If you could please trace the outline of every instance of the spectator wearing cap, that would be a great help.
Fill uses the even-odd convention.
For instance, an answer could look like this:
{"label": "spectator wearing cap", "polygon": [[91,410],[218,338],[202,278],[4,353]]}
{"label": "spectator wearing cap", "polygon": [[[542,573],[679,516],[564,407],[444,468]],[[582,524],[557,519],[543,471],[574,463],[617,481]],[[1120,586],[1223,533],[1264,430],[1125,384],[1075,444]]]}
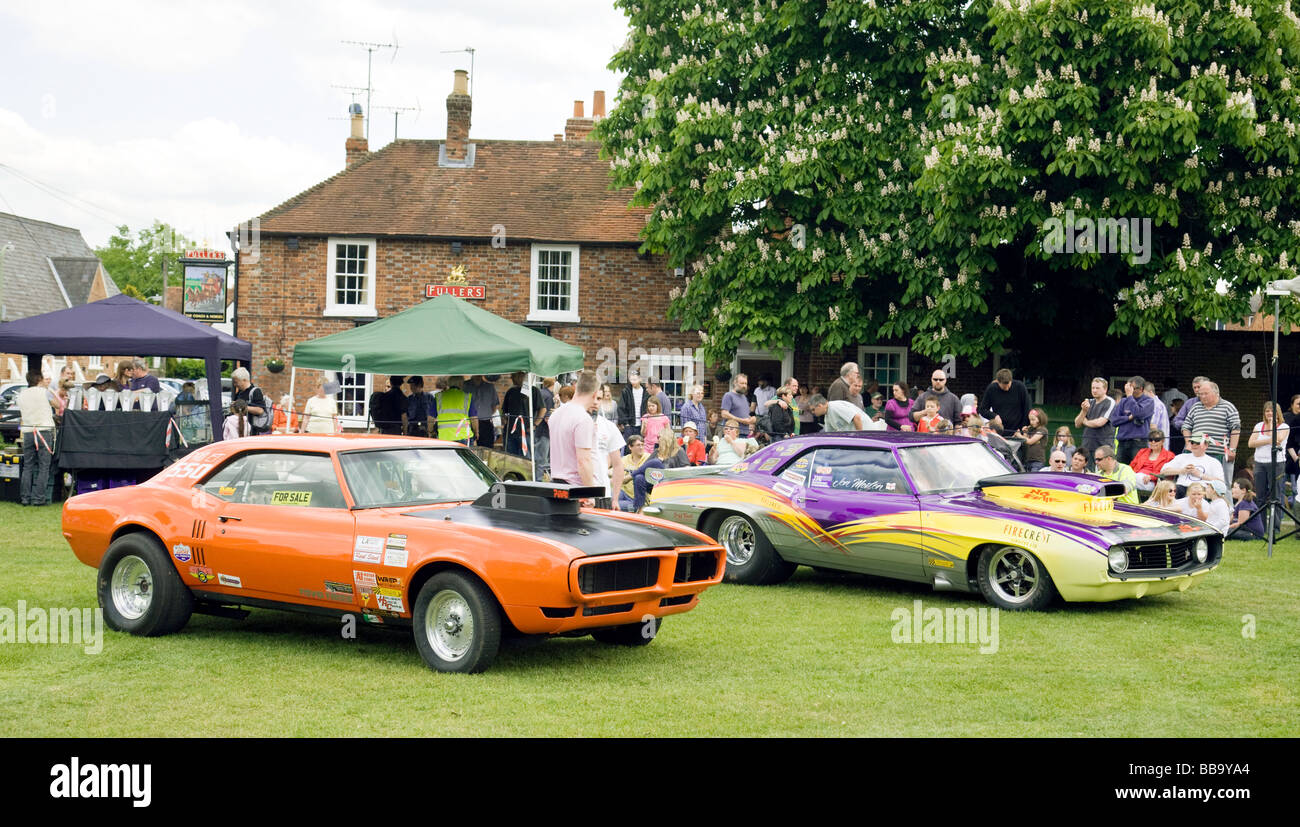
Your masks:
{"label": "spectator wearing cap", "polygon": [[1013,437],[1015,433],[1028,424],[1028,416],[1032,404],[1026,387],[1022,381],[1014,379],[1012,372],[1008,369],[1004,368],[996,372],[994,382],[990,383],[983,394],[978,411],[1004,437]]}
{"label": "spectator wearing cap", "polygon": [[297,427],[300,433],[327,434],[337,433],[337,405],[334,396],[339,390],[338,382],[321,380],[317,385],[316,394],[307,399]]}
{"label": "spectator wearing cap", "polygon": [[1207,453],[1208,436],[1203,433],[1187,437],[1190,452],[1177,455],[1162,466],[1159,473],[1162,478],[1175,478],[1176,493],[1179,498],[1186,496],[1187,489],[1193,483],[1224,479],[1224,467],[1220,461]]}
{"label": "spectator wearing cap", "polygon": [[1110,416],[1110,423],[1117,427],[1118,456],[1120,463],[1131,463],[1135,455],[1145,447],[1145,440],[1150,431],[1154,405],[1153,399],[1147,397],[1145,392],[1146,380],[1139,376],[1134,376],[1124,384],[1124,397],[1114,406]]}
{"label": "spectator wearing cap", "polygon": [[[865,410],[870,420],[874,421],[885,422],[886,418],[884,394],[878,390],[871,393],[870,398],[870,404]],[[888,427],[887,422],[884,427]]]}
{"label": "spectator wearing cap", "polygon": [[1137,489],[1141,491],[1152,491],[1160,478],[1162,468],[1175,457],[1174,453],[1165,447],[1165,433],[1157,428],[1152,428],[1148,433],[1147,447],[1138,451],[1130,465],[1135,473]]}
{"label": "spectator wearing cap", "polygon": [[1185,437],[1195,433],[1209,435],[1207,453],[1221,461],[1224,471],[1224,481],[1232,478],[1241,427],[1240,415],[1233,404],[1221,398],[1218,384],[1207,381],[1202,383],[1198,392],[1199,405],[1194,407],[1184,420],[1183,431]]}
{"label": "spectator wearing cap", "polygon": [[1110,445],[1114,439],[1115,427],[1110,421],[1110,417],[1116,403],[1107,393],[1108,383],[1104,378],[1096,377],[1091,380],[1091,398],[1083,400],[1080,405],[1080,412],[1075,416],[1074,425],[1085,429],[1079,447],[1090,462],[1095,456],[1096,449],[1102,445]]}
{"label": "spectator wearing cap", "polygon": [[1210,480],[1206,486],[1205,497],[1211,508],[1209,523],[1222,534],[1226,534],[1230,527],[1232,519],[1231,509],[1227,500],[1228,490],[1223,481],[1217,480]]}
{"label": "spectator wearing cap", "polygon": [[1139,496],[1137,492],[1137,481],[1133,469],[1126,464],[1118,462],[1114,449],[1109,445],[1102,445],[1095,449],[1094,458],[1099,476],[1126,484],[1126,493],[1117,499],[1118,502],[1136,505],[1139,501]]}
{"label": "spectator wearing cap", "polygon": [[707,463],[707,451],[704,442],[700,440],[698,428],[693,420],[686,420],[682,426],[682,435],[679,440],[679,444],[685,449],[687,458],[691,465],[703,465]]}

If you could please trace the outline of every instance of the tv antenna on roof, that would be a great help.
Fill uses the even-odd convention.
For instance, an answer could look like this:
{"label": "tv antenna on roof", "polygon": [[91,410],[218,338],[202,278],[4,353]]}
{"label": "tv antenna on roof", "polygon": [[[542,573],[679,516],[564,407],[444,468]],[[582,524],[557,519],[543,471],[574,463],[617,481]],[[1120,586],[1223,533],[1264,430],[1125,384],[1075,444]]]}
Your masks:
{"label": "tv antenna on roof", "polygon": [[[394,60],[399,47],[395,34],[391,44],[383,44],[377,43],[345,40],[340,42],[346,45],[356,45],[364,47],[368,52],[367,64],[366,111],[370,110],[372,86],[371,81],[371,70],[373,54],[376,50],[387,48],[393,49],[393,56],[390,63]],[[369,138],[370,117],[366,118],[366,138]]]}
{"label": "tv antenna on roof", "polygon": [[471,97],[474,79],[474,58],[476,50],[472,47],[465,47],[467,48],[456,50],[444,50],[440,53],[446,54],[451,53],[468,53],[471,58],[471,67],[469,75],[469,83],[468,90]]}
{"label": "tv antenna on roof", "polygon": [[416,120],[418,121],[419,114],[422,110],[417,97],[416,104],[414,107],[401,107],[376,105],[374,109],[382,111],[389,111],[393,113],[394,121],[394,134],[393,139],[395,142],[398,138],[398,117],[403,112],[416,112]]}

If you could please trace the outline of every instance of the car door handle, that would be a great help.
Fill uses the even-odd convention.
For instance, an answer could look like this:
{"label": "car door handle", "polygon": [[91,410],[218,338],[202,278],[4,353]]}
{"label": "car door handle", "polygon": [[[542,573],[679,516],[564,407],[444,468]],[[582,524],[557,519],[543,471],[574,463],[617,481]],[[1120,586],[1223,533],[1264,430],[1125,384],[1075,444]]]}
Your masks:
{"label": "car door handle", "polygon": [[242,521],[242,518],[233,516],[221,515],[218,518],[220,522],[235,521]]}

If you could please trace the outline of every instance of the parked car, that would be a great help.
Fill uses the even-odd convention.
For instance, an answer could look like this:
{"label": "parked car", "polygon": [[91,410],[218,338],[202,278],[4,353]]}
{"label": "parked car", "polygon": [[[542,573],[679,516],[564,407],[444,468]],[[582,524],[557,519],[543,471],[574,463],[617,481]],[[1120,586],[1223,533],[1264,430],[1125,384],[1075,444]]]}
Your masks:
{"label": "parked car", "polygon": [[161,635],[182,630],[193,612],[239,617],[253,606],[356,617],[370,623],[411,627],[419,653],[433,670],[479,672],[493,661],[503,632],[537,635],[588,635],[612,644],[645,645],[657,635],[661,618],[693,609],[703,591],[723,579],[722,549],[701,533],[655,518],[578,508],[580,499],[593,496],[601,489],[501,481],[469,450],[457,444],[409,437],[270,435],[213,443],[194,452],[142,485],[79,495],[63,505],[63,532],[79,560],[98,569],[97,593],[109,628],[139,635]]}
{"label": "parked car", "polygon": [[683,479],[666,478],[655,487],[644,511],[714,536],[726,550],[728,579],[753,585],[785,581],[800,564],[932,584],[933,588],[975,592],[1004,609],[1042,609],[1058,594],[1067,601],[1106,601],[1187,590],[1219,565],[1223,537],[1206,523],[1165,511],[1115,503],[1126,491],[1126,485],[1090,475],[1061,473],[1013,473],[1006,460],[979,439],[898,432],[815,434],[774,443],[739,463],[713,474]]}
{"label": "parked car", "polygon": [[0,438],[4,441],[17,441],[20,434],[20,426],[21,414],[16,401],[17,394],[27,386],[25,382],[11,382],[0,385]]}

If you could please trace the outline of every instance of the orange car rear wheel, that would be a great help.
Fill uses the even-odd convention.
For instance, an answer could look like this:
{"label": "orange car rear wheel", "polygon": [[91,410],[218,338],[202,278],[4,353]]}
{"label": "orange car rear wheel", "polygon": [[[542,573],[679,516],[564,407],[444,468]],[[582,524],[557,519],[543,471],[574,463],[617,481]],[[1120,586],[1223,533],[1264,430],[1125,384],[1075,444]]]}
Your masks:
{"label": "orange car rear wheel", "polygon": [[430,578],[421,588],[415,604],[412,625],[417,648],[428,666],[436,671],[464,673],[480,672],[488,668],[498,653],[502,629],[501,614],[494,597],[484,584],[473,575],[456,571],[443,571]]}

